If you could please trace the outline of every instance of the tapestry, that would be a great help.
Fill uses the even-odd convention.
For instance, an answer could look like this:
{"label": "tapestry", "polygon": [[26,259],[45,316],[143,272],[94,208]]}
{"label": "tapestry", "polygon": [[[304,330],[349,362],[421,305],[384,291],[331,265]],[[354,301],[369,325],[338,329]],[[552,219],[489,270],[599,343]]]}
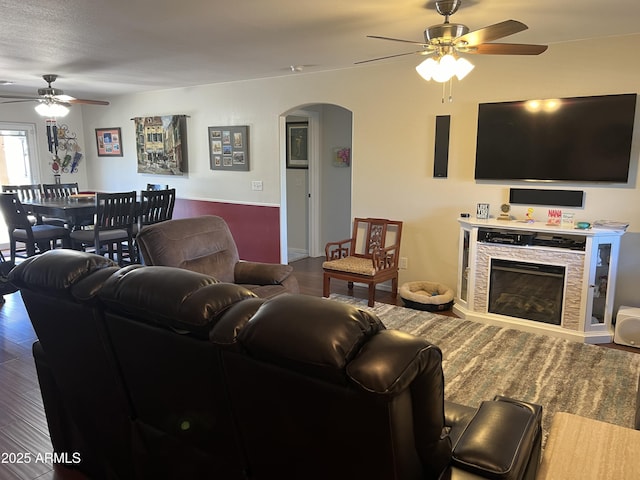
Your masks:
{"label": "tapestry", "polygon": [[182,175],[187,172],[186,115],[166,115],[164,116],[140,117],[134,118],[136,135],[137,169],[138,173],[165,175]]}

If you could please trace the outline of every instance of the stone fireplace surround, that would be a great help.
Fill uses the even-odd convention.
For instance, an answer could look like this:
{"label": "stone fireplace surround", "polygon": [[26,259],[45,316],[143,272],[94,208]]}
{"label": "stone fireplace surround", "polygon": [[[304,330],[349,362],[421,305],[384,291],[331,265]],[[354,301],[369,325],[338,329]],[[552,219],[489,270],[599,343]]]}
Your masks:
{"label": "stone fireplace surround", "polygon": [[[529,223],[514,221],[485,220],[460,218],[460,249],[457,293],[453,310],[460,317],[485,323],[555,336],[585,343],[610,343],[614,337],[611,323],[619,242],[624,231],[597,229],[582,230],[549,226],[542,222]],[[492,313],[488,312],[491,258],[564,266],[565,270],[561,325],[556,325]],[[503,244],[478,241],[479,228],[510,232],[534,232],[540,235],[556,235],[586,239],[584,251],[558,247]],[[598,250],[600,243],[612,248],[608,267],[608,285],[605,297],[595,300],[601,303],[604,314],[600,320],[593,317],[596,279],[602,274]]]}

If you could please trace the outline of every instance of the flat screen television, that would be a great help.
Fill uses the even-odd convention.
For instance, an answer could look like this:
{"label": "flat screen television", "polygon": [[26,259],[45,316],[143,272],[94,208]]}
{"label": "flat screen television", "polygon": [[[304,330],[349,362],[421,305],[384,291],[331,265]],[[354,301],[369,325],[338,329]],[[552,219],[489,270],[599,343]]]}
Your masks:
{"label": "flat screen television", "polygon": [[626,183],[628,179],[637,94],[616,94],[610,95],[545,100],[487,103],[479,104],[475,174],[476,180],[526,180],[549,181]]}

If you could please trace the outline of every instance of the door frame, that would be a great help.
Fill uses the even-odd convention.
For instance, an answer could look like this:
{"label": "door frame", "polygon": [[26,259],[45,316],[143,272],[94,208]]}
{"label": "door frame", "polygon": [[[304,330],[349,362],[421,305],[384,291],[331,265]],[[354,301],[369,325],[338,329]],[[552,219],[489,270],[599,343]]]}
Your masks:
{"label": "door frame", "polygon": [[320,221],[320,203],[318,197],[320,190],[320,176],[319,153],[321,133],[321,121],[319,112],[297,108],[286,112],[279,117],[280,137],[280,176],[281,186],[280,191],[281,195],[280,202],[280,239],[281,251],[280,255],[282,263],[288,263],[288,234],[287,189],[286,146],[287,142],[286,133],[286,120],[288,116],[305,117],[308,122],[308,144],[309,154],[308,181],[309,187],[308,196],[308,243],[309,257],[322,256],[319,245]]}

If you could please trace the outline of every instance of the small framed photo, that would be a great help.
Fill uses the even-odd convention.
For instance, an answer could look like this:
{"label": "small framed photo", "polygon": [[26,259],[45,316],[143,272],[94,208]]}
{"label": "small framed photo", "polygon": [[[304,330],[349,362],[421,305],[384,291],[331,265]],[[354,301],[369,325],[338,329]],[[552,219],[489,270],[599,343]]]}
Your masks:
{"label": "small framed photo", "polygon": [[490,205],[487,203],[478,203],[477,206],[476,218],[479,219],[489,219],[489,209]]}
{"label": "small framed photo", "polygon": [[111,128],[95,128],[96,135],[97,149],[98,156],[103,156],[110,157],[117,156],[121,157],[123,154],[121,140],[121,129],[118,127]]}
{"label": "small framed photo", "polygon": [[308,145],[308,122],[291,122],[286,124],[286,139],[287,143],[286,148],[286,168],[295,168],[308,169],[309,164]]}

